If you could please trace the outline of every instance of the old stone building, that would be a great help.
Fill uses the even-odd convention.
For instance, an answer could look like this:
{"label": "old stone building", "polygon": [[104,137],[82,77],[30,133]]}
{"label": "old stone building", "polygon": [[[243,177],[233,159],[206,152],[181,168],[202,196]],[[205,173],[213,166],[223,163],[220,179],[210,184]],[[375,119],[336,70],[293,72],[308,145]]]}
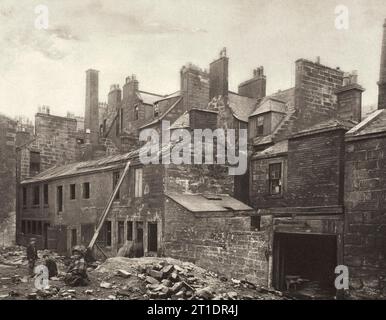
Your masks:
{"label": "old stone building", "polygon": [[17,124],[16,122],[0,114],[0,195],[0,246],[9,246],[15,243],[16,205],[16,128]]}
{"label": "old stone building", "polygon": [[[236,93],[229,90],[228,58],[225,49],[209,66],[209,71],[189,63],[180,69],[180,88],[172,94],[163,95],[142,91],[136,75],[126,77],[122,90],[118,84],[111,85],[106,104],[98,101],[99,71],[86,70],[86,92],[84,130],[80,130],[74,117],[60,118],[42,112],[37,115],[35,134],[30,140],[20,134],[19,162],[21,182],[18,195],[18,240],[23,244],[32,236],[37,237],[40,246],[66,252],[75,244],[87,244],[127,161],[131,161],[131,167],[115,200],[97,242],[105,254],[113,256],[126,240],[139,243],[141,255],[166,255],[191,261],[222,274],[305,296],[335,296],[335,266],[348,265],[350,277],[350,293],[380,296],[385,293],[384,276],[385,238],[384,234],[386,117],[385,113],[386,35],[385,31],[379,86],[379,109],[362,121],[362,94],[364,90],[358,83],[358,74],[322,65],[319,58],[314,62],[303,59],[295,61],[295,87],[266,96],[266,78],[263,66],[255,69],[251,78],[240,84]],[[142,164],[139,160],[139,135],[149,128],[161,133],[165,120],[171,124],[167,134],[184,128],[192,135],[194,129],[248,129],[248,171],[237,176],[228,175],[229,164]],[[237,136],[232,147],[239,151],[241,136]]]}

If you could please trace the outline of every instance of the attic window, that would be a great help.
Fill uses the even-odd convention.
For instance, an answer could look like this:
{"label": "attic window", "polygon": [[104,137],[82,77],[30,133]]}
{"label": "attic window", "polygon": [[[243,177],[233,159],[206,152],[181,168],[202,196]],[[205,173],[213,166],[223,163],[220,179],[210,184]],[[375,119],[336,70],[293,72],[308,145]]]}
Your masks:
{"label": "attic window", "polygon": [[159,106],[157,102],[154,106],[154,116],[155,118],[159,116]]}
{"label": "attic window", "polygon": [[256,122],[256,132],[257,136],[262,136],[264,133],[264,116],[258,116]]}
{"label": "attic window", "polygon": [[138,120],[139,118],[139,109],[137,104],[134,108],[134,120]]}

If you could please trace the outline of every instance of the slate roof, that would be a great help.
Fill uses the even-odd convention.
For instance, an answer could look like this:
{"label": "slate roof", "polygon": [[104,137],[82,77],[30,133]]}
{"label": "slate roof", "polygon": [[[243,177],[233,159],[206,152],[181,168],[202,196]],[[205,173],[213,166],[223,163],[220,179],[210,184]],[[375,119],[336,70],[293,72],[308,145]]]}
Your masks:
{"label": "slate roof", "polygon": [[228,195],[222,194],[192,194],[170,193],[166,193],[167,196],[174,201],[188,210],[194,213],[201,212],[221,212],[244,211],[252,211],[253,209],[240,201]]}
{"label": "slate roof", "polygon": [[288,152],[288,140],[285,140],[278,142],[271,146],[261,151],[257,152],[256,151],[253,155],[253,158],[256,158],[267,157],[275,155],[284,154]]}
{"label": "slate roof", "polygon": [[257,99],[249,98],[250,97],[241,96],[233,92],[229,91],[228,95],[229,101],[229,106],[232,111],[233,115],[239,120],[244,122],[248,122],[248,118],[251,113],[256,109],[257,105]]}
{"label": "slate roof", "polygon": [[286,113],[286,107],[285,102],[277,99],[273,97],[267,97],[262,100],[262,101],[259,106],[250,116],[250,117],[268,112],[273,112]]}
{"label": "slate roof", "polygon": [[345,134],[348,137],[357,137],[374,134],[386,132],[386,110],[382,109],[383,110],[377,110],[372,113],[364,120],[358,124]]}
{"label": "slate roof", "polygon": [[172,129],[176,129],[189,128],[190,124],[190,116],[189,112],[185,111],[171,126],[170,128]]}
{"label": "slate roof", "polygon": [[354,127],[357,123],[352,121],[339,119],[330,119],[316,124],[307,128],[296,133],[293,137],[302,136],[304,135],[318,133],[331,130],[332,129],[342,128],[343,129],[349,130]]}
{"label": "slate roof", "polygon": [[165,96],[160,95],[143,91],[138,91],[137,94],[138,98],[145,104],[152,105],[157,101],[165,98]]}

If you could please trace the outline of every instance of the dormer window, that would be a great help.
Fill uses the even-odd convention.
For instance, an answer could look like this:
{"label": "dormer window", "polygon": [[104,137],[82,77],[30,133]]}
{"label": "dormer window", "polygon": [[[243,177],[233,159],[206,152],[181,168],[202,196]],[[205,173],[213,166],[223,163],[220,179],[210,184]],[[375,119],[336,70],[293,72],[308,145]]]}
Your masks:
{"label": "dormer window", "polygon": [[257,117],[256,126],[256,132],[257,136],[262,136],[264,133],[264,116],[259,116]]}
{"label": "dormer window", "polygon": [[157,102],[154,106],[154,118],[158,117],[159,115],[159,106]]}
{"label": "dormer window", "polygon": [[138,120],[139,118],[139,109],[137,104],[134,108],[134,120]]}

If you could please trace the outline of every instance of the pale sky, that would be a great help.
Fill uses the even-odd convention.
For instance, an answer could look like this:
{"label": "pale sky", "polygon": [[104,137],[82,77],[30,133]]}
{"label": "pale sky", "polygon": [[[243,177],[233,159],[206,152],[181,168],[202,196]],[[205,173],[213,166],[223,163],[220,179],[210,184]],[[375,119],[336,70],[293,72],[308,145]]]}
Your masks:
{"label": "pale sky", "polygon": [[[39,0],[0,0],[0,112],[9,116],[24,115],[32,119],[39,105],[49,105],[52,114],[65,115],[67,111],[80,115],[84,114],[85,86],[85,70],[92,68],[100,71],[100,101],[106,101],[110,84],[118,83],[122,86],[126,76],[136,73],[141,90],[165,94],[179,90],[179,69],[188,61],[207,69],[222,48],[226,47],[230,62],[229,71],[230,89],[236,91],[239,83],[250,78],[253,69],[261,65],[266,69],[268,94],[294,86],[294,62],[300,58],[315,60],[317,56],[321,56],[321,63],[347,71],[358,70],[360,83],[366,88],[363,105],[376,104],[383,22],[386,17],[386,1],[382,0],[183,0]],[[335,28],[335,7],[342,4],[349,8],[349,30],[339,30]],[[37,15],[34,11],[38,4],[46,5],[49,10],[49,29],[39,30],[34,27]]]}

